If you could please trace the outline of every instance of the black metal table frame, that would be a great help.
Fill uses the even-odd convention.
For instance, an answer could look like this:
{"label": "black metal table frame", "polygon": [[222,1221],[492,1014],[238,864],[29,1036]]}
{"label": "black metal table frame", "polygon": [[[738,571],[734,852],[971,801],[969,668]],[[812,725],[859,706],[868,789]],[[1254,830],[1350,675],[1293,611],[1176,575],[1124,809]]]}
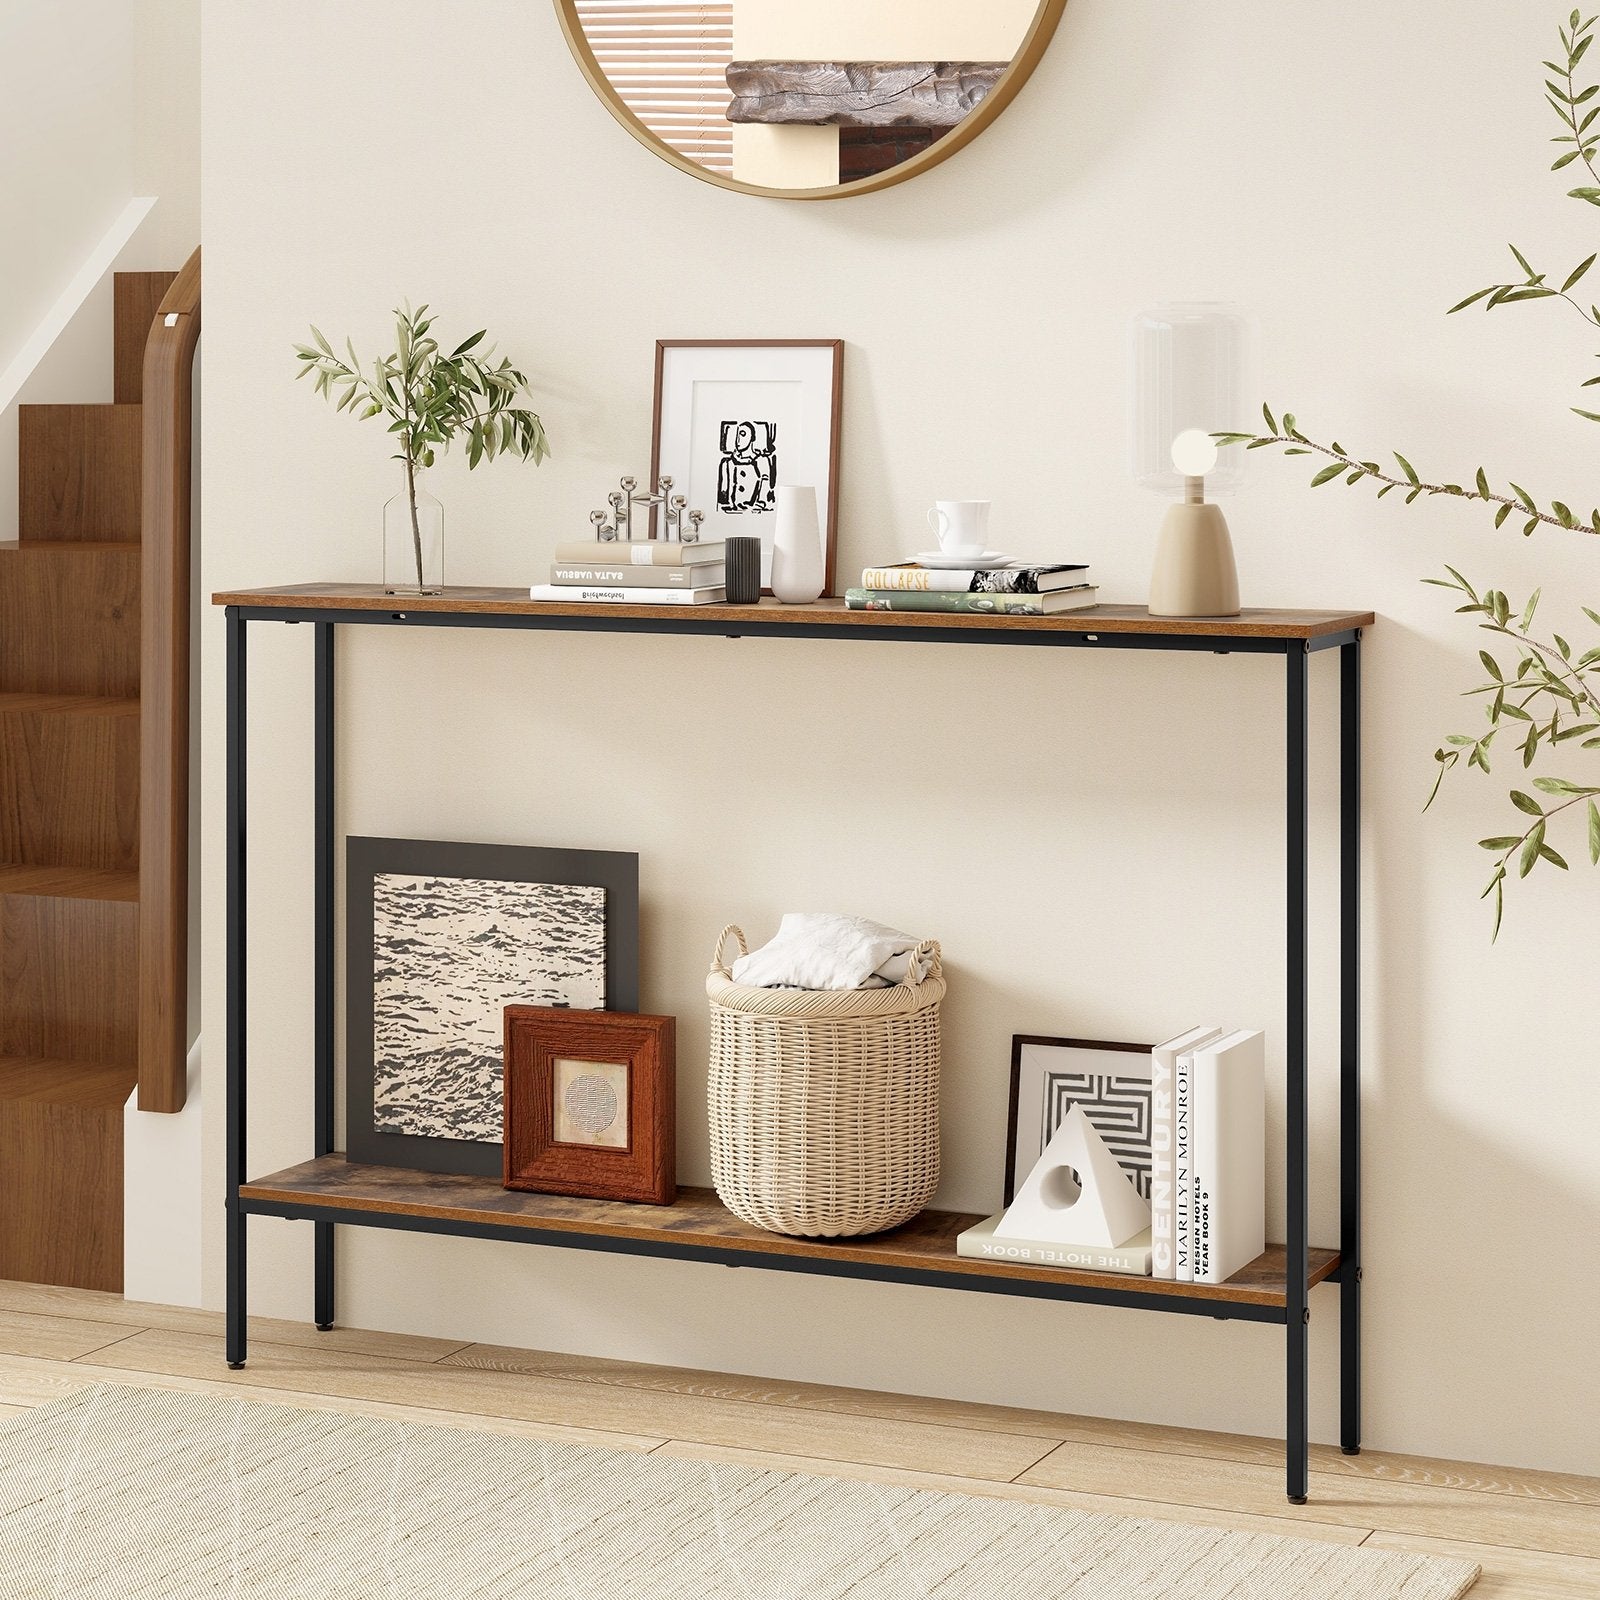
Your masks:
{"label": "black metal table frame", "polygon": [[[1340,1439],[1344,1454],[1360,1453],[1360,1312],[1360,630],[1352,629],[1312,638],[957,628],[935,624],[846,631],[836,624],[796,617],[743,627],[724,619],[479,612],[344,610],[283,604],[226,607],[226,817],[227,1362],[236,1369],[246,1362],[247,1217],[252,1214],[313,1221],[314,1229],[314,1320],[320,1330],[334,1322],[334,1226],[341,1224],[430,1232],[818,1274],[1284,1324],[1286,1331],[1286,1482],[1289,1501],[1303,1505],[1308,1493],[1309,1242],[1308,1237],[1308,670],[1310,655],[1334,648],[1339,654],[1340,1009],[1340,1260],[1330,1278],[1340,1289]],[[824,639],[845,643],[878,639],[970,645],[1149,650],[1282,656],[1285,666],[1287,880],[1286,1298],[1283,1307],[1092,1285],[995,1278],[875,1264],[512,1226],[486,1221],[422,1217],[245,1197],[247,1120],[246,867],[247,831],[247,624],[253,621],[312,624],[314,635],[314,1154],[329,1155],[335,1148],[335,637],[338,626],[435,627]]]}

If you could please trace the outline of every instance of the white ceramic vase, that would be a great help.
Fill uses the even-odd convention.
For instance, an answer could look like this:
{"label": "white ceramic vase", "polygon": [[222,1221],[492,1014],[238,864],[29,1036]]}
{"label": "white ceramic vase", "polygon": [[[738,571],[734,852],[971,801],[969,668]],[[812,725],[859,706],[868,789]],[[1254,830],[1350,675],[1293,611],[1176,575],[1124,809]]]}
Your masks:
{"label": "white ceramic vase", "polygon": [[787,604],[810,604],[821,596],[825,582],[821,537],[815,489],[809,486],[779,485],[776,492],[776,520],[771,575],[772,590],[778,601]]}

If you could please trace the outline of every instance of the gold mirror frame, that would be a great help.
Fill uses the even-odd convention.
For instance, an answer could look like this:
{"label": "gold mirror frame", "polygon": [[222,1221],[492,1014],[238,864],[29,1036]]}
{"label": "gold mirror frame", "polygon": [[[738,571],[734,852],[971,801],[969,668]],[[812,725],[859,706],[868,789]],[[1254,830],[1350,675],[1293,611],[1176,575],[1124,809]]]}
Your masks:
{"label": "gold mirror frame", "polygon": [[625,105],[601,69],[584,32],[574,0],[554,0],[566,41],[590,85],[617,121],[654,154],[697,179],[734,192],[776,199],[823,200],[871,193],[911,179],[941,163],[978,136],[1000,115],[1031,75],[1052,38],[1068,0],[1040,0],[1036,14],[1010,66],[995,87],[971,113],[930,146],[899,164],[866,178],[809,189],[783,189],[754,184],[703,168],[656,137]]}

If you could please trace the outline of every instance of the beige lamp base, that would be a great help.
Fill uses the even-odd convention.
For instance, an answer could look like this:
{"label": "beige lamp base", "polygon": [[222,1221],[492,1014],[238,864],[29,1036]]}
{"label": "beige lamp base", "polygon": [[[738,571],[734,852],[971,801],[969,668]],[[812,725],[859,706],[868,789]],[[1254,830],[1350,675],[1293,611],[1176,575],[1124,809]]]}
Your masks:
{"label": "beige lamp base", "polygon": [[1236,566],[1228,528],[1219,506],[1209,502],[1197,504],[1180,503],[1169,507],[1160,534],[1150,588],[1149,611],[1154,616],[1181,617],[1238,616],[1240,601]]}

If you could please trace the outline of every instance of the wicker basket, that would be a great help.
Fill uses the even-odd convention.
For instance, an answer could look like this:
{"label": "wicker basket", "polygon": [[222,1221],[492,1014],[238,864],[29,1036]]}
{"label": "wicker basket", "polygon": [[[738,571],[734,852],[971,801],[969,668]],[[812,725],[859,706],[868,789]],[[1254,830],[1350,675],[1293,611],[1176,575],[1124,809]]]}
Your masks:
{"label": "wicker basket", "polygon": [[928,962],[924,980],[875,989],[820,992],[735,985],[724,955],[730,937],[747,953],[743,932],[731,924],[720,936],[707,981],[711,1015],[709,1110],[712,1174],[717,1193],[730,1212],[756,1227],[793,1236],[833,1237],[869,1234],[898,1226],[921,1212],[939,1179],[940,1002],[946,990],[938,942],[926,941],[913,952],[912,971]]}

